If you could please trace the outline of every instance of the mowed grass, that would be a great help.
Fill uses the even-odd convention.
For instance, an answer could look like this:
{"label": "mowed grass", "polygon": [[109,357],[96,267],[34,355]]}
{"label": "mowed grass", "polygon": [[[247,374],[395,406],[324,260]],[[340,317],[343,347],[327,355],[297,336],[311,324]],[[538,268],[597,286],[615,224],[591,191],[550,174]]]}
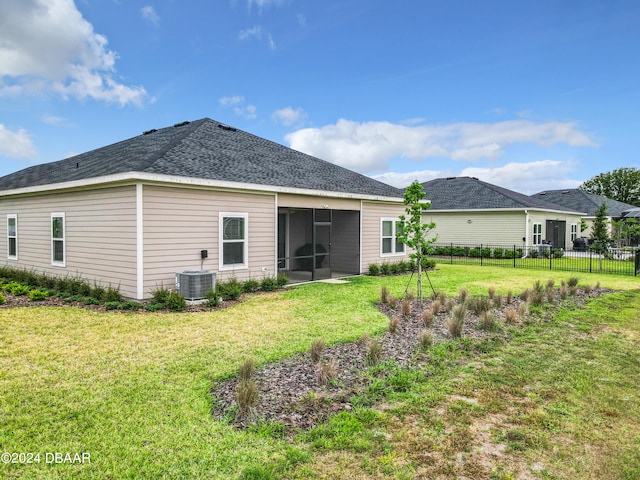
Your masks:
{"label": "mowed grass", "polygon": [[[242,432],[212,418],[210,391],[215,382],[233,375],[242,361],[251,356],[260,364],[278,360],[308,349],[316,337],[331,343],[357,340],[364,332],[373,335],[386,330],[388,321],[375,307],[381,285],[387,285],[393,295],[402,296],[410,276],[387,278],[356,277],[349,285],[312,284],[273,294],[257,295],[237,306],[215,312],[176,314],[143,314],[99,313],[73,308],[25,308],[0,310],[0,447],[3,452],[42,453],[41,464],[0,464],[0,476],[8,478],[235,478],[262,464],[280,465],[272,471],[303,477],[309,474],[323,476],[314,463],[321,455],[308,440],[287,440],[260,430]],[[429,275],[436,289],[453,295],[463,286],[473,294],[484,293],[490,285],[502,292],[526,288],[536,279],[568,279],[567,272],[544,272],[443,265]],[[578,274],[582,284],[601,282],[602,286],[628,290],[640,287],[640,282],[634,278]],[[89,452],[92,462],[73,465],[44,464],[45,452]],[[363,412],[365,424],[375,425],[380,416]]]}

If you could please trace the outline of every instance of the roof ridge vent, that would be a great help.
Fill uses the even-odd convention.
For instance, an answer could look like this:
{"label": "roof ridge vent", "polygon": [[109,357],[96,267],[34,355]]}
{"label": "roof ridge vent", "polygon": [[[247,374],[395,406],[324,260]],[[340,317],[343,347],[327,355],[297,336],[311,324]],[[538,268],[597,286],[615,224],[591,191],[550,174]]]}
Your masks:
{"label": "roof ridge vent", "polygon": [[224,130],[231,131],[237,131],[237,129],[229,125],[220,123],[219,122],[218,127]]}
{"label": "roof ridge vent", "polygon": [[191,122],[188,121],[184,121],[184,122],[174,124],[173,126],[175,127],[179,127],[187,125]]}
{"label": "roof ridge vent", "polygon": [[446,180],[454,180],[457,178],[455,177],[446,177]]}
{"label": "roof ridge vent", "polygon": [[150,130],[143,131],[143,135],[147,135],[153,133],[157,131],[157,129],[148,129]]}
{"label": "roof ridge vent", "polygon": [[568,190],[564,190],[563,189],[562,194],[567,194],[571,192]]}

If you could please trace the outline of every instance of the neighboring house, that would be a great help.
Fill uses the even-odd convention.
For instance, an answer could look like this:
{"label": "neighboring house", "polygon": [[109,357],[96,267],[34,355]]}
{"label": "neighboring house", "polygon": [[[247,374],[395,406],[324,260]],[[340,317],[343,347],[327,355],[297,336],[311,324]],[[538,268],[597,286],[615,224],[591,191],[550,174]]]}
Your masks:
{"label": "neighboring house", "polygon": [[553,247],[571,249],[573,233],[579,229],[582,213],[569,208],[564,208],[544,200],[527,196],[471,177],[451,177],[432,180],[422,184],[427,198],[431,199],[431,206],[424,214],[425,222],[436,222],[436,228],[431,234],[437,234],[437,244],[484,245],[514,245],[520,247],[551,243]]}
{"label": "neighboring house", "polygon": [[603,202],[606,203],[607,217],[610,235],[614,235],[612,220],[617,220],[633,217],[638,210],[636,206],[610,199],[600,195],[589,193],[579,189],[566,189],[562,190],[549,190],[537,193],[530,197],[545,200],[567,208],[587,212],[584,217],[586,229],[580,232],[578,236],[589,237],[591,233],[597,210]]}
{"label": "neighboring house", "polygon": [[119,285],[124,296],[139,299],[148,298],[157,286],[173,287],[176,272],[202,269],[217,272],[217,278],[257,279],[283,272],[295,281],[314,280],[364,272],[370,263],[405,258],[404,246],[395,242],[397,217],[404,213],[403,191],[330,163],[206,118],[146,132],[133,138],[59,161],[35,166],[0,178],[0,251],[6,252],[6,263],[17,268],[32,269],[60,276],[79,276],[91,282]]}

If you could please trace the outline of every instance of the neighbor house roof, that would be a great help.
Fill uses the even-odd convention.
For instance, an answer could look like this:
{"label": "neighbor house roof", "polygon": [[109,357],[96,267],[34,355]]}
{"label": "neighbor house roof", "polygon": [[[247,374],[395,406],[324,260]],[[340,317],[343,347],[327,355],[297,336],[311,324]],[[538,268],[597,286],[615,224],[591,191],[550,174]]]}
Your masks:
{"label": "neighbor house roof", "polygon": [[563,190],[549,190],[537,193],[531,196],[532,198],[541,199],[569,208],[586,212],[588,216],[595,216],[597,210],[604,201],[607,206],[607,215],[614,218],[618,218],[623,216],[624,212],[636,208],[635,206],[614,200],[608,198],[600,195],[589,193],[579,189],[565,189]]}
{"label": "neighbor house roof", "polygon": [[206,118],[191,122],[185,122],[169,127],[147,131],[140,135],[117,143],[59,161],[33,166],[0,178],[0,191],[20,189],[73,182],[77,184],[87,180],[132,172],[174,177],[193,178],[242,184],[263,185],[295,189],[402,198],[403,191],[350,170],[210,119]]}
{"label": "neighbor house roof", "polygon": [[573,209],[560,206],[542,199],[535,198],[501,187],[485,182],[473,177],[450,177],[431,180],[422,184],[427,197],[431,200],[430,210],[481,210],[504,209],[533,209],[579,213]]}

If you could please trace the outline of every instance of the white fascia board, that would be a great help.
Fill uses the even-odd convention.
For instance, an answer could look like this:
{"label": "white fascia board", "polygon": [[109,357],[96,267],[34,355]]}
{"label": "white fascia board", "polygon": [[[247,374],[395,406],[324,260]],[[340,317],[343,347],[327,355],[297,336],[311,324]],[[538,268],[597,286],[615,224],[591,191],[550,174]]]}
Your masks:
{"label": "white fascia board", "polygon": [[90,187],[105,184],[131,181],[136,182],[145,182],[200,187],[229,189],[247,191],[271,193],[285,193],[312,196],[380,201],[384,201],[396,203],[402,203],[403,199],[399,197],[391,197],[343,192],[337,192],[290,187],[286,187],[216,180],[140,172],[126,172],[116,174],[90,178],[79,180],[0,191],[0,196],[6,196],[32,194],[55,191]]}

